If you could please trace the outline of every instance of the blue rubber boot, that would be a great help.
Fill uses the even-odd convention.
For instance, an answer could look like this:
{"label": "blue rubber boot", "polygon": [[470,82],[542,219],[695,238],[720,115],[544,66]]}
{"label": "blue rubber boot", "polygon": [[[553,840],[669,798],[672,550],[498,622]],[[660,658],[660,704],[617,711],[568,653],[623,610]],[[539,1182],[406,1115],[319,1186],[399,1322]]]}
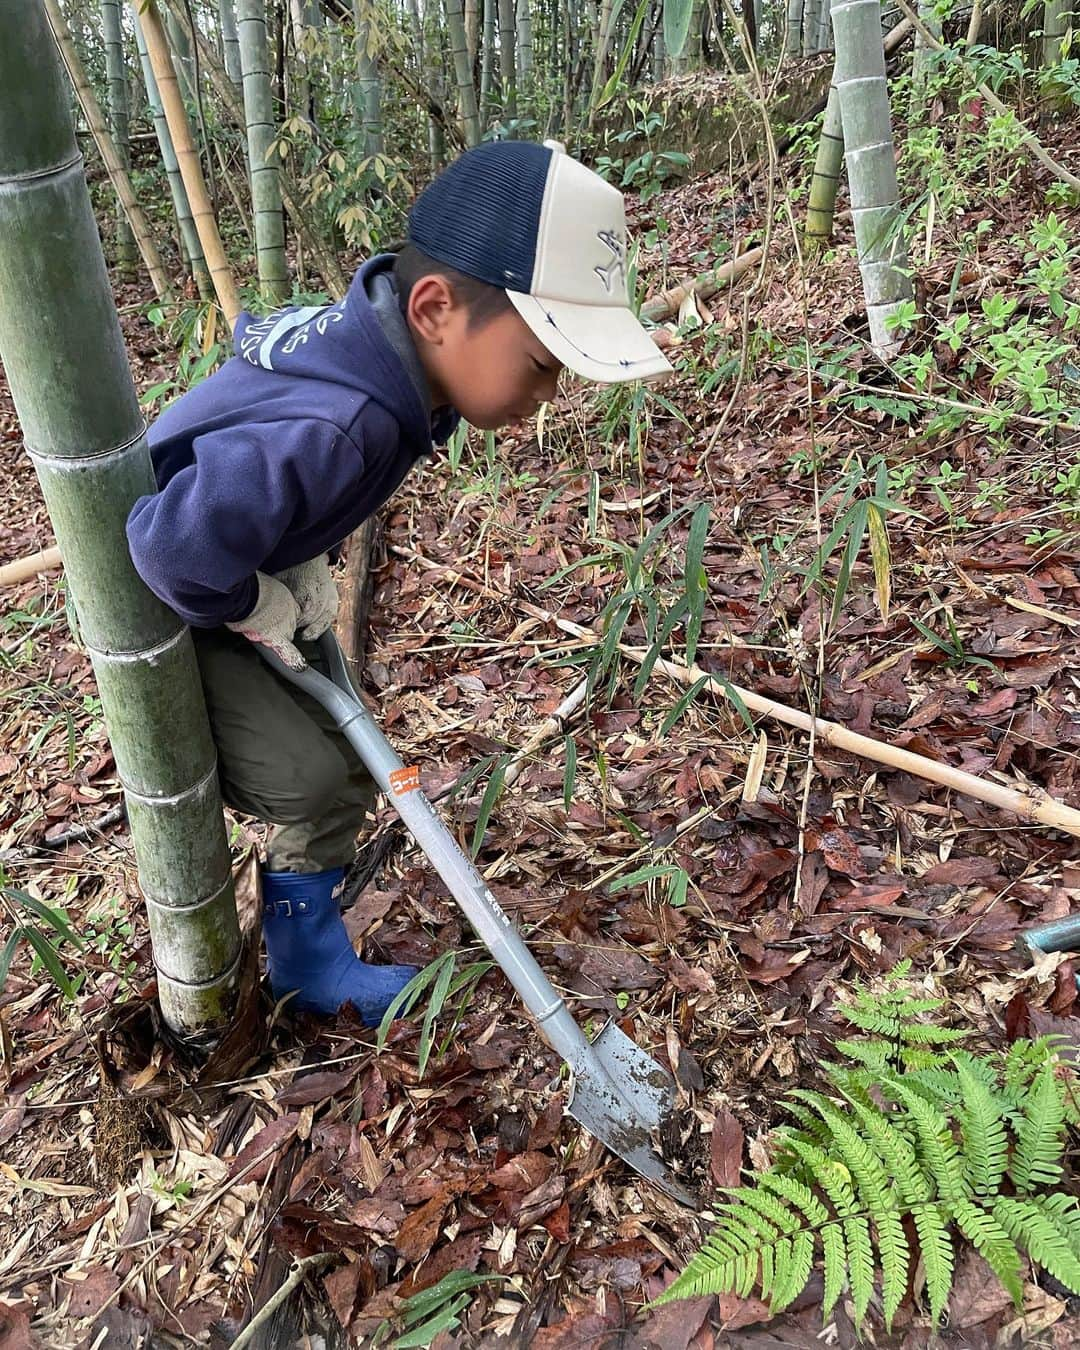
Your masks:
{"label": "blue rubber boot", "polygon": [[348,936],[338,906],[344,883],[344,867],[311,874],[263,871],[263,932],[268,956],[269,972],[275,1000],[296,991],[287,1008],[333,1016],[345,1003],[352,1003],[366,1026],[377,1027],[391,1002],[419,969],[404,965],[377,966],[364,963],[357,957]]}

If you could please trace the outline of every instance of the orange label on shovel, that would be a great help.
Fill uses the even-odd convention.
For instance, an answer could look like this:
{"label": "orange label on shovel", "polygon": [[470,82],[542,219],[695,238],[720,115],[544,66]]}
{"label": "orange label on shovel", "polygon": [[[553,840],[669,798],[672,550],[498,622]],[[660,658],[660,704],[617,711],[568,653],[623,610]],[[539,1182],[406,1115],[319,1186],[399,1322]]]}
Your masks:
{"label": "orange label on shovel", "polygon": [[389,782],[394,796],[401,796],[420,788],[420,781],[419,768],[415,766],[408,766],[391,772],[389,776]]}

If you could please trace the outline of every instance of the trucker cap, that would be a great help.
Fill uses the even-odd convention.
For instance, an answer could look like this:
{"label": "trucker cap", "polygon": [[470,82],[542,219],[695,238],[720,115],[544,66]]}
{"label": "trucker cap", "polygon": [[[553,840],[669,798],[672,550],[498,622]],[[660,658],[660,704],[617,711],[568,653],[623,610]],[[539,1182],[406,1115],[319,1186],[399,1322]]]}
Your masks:
{"label": "trucker cap", "polygon": [[473,147],[441,173],[418,198],[409,216],[408,239],[430,257],[474,278],[505,289],[514,308],[549,352],[576,374],[597,381],[611,383],[658,376],[672,369],[629,306],[623,193],[565,152],[562,144],[501,141]]}

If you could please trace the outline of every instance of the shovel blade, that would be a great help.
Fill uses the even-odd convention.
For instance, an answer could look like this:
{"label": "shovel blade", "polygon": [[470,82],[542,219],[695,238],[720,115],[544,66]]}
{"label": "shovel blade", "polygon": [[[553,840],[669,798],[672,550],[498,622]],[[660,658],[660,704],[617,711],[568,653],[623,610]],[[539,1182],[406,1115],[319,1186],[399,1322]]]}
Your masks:
{"label": "shovel blade", "polygon": [[669,1074],[611,1021],[592,1043],[589,1056],[575,1066],[574,1088],[567,1111],[574,1119],[639,1173],[677,1201],[696,1209],[700,1202],[677,1181],[654,1147],[654,1134],[675,1105],[675,1085]]}

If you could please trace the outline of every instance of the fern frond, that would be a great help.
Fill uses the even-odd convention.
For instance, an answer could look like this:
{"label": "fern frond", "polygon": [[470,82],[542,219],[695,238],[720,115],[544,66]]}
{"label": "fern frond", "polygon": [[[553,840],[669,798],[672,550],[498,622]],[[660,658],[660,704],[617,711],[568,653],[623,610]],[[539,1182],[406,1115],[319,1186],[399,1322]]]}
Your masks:
{"label": "fern frond", "polygon": [[912,1216],[918,1236],[932,1321],[935,1326],[940,1322],[952,1285],[954,1255],[952,1243],[941,1208],[935,1204],[927,1203],[913,1208]]}
{"label": "fern frond", "polygon": [[758,1185],[753,1187],[743,1187],[736,1193],[743,1208],[742,1213],[749,1223],[751,1213],[755,1212],[773,1225],[780,1234],[789,1234],[805,1226],[802,1216],[794,1212],[780,1197],[781,1193],[771,1193],[770,1189],[764,1189],[761,1185],[770,1174],[764,1173],[756,1177]]}
{"label": "fern frond", "polygon": [[846,1057],[853,1060],[867,1068],[880,1073],[885,1071],[889,1066],[892,1047],[881,1040],[865,1041],[842,1040],[835,1043],[834,1048]]}
{"label": "fern frond", "polygon": [[1044,1212],[1051,1216],[1057,1224],[1065,1239],[1073,1250],[1080,1254],[1080,1203],[1074,1196],[1061,1192],[1038,1198],[1036,1202]]}
{"label": "fern frond", "polygon": [[1004,1069],[1004,1087],[1011,1100],[1019,1102],[1039,1070],[1048,1062],[1056,1060],[1059,1047],[1065,1038],[1057,1033],[1045,1035],[1034,1040],[1021,1039],[1012,1043],[1006,1051]]}
{"label": "fern frond", "polygon": [[855,1214],[843,1219],[844,1238],[847,1246],[849,1283],[856,1326],[861,1326],[873,1294],[874,1284],[873,1252],[868,1222],[865,1215]]}
{"label": "fern frond", "polygon": [[882,1270],[882,1301],[886,1329],[891,1330],[892,1321],[906,1292],[909,1266],[909,1246],[899,1214],[886,1212],[874,1215],[874,1223],[877,1235],[878,1254]]}
{"label": "fern frond", "polygon": [[1062,1173],[1060,1157],[1065,1124],[1064,1091],[1056,1075],[1056,1062],[1050,1059],[1039,1069],[1024,1103],[1023,1117],[1017,1128],[1017,1141],[1008,1172],[1019,1191],[1029,1192],[1052,1185],[1060,1180]]}
{"label": "fern frond", "polygon": [[1080,1293],[1080,1257],[1060,1230],[1054,1216],[1045,1214],[1037,1200],[1026,1197],[999,1197],[993,1206],[993,1213],[1007,1233],[1026,1249],[1033,1259],[1073,1293]]}
{"label": "fern frond", "polygon": [[831,1158],[817,1146],[802,1138],[792,1138],[785,1143],[800,1160],[804,1169],[803,1180],[817,1185],[826,1195],[836,1211],[842,1216],[852,1213],[857,1209],[857,1196],[851,1184],[851,1174],[844,1165]]}
{"label": "fern frond", "polygon": [[799,1211],[807,1224],[812,1228],[819,1228],[829,1220],[829,1212],[815,1194],[812,1189],[797,1179],[774,1172],[765,1172],[758,1177],[760,1185],[774,1191],[786,1201],[788,1205]]}
{"label": "fern frond", "polygon": [[822,1310],[823,1320],[827,1320],[841,1293],[848,1269],[847,1249],[842,1224],[838,1222],[831,1222],[822,1227],[820,1234],[822,1242],[824,1273],[824,1286]]}
{"label": "fern frond", "polygon": [[917,1046],[929,1046],[954,1044],[969,1037],[969,1032],[961,1029],[943,1027],[930,1023],[913,1022],[901,1027],[901,1037],[906,1045]]}
{"label": "fern frond", "polygon": [[940,1196],[950,1204],[966,1198],[966,1187],[960,1155],[946,1117],[902,1080],[894,1079],[883,1085],[890,1094],[895,1093],[908,1107],[916,1132],[921,1156]]}
{"label": "fern frond", "polygon": [[898,1052],[899,1069],[906,1074],[928,1070],[949,1070],[950,1062],[946,1053],[926,1046],[913,1046],[903,1045]]}
{"label": "fern frond", "polygon": [[959,1113],[963,1142],[963,1158],[964,1176],[972,1192],[979,1197],[989,1197],[999,1192],[1008,1161],[1008,1139],[1002,1109],[984,1083],[963,1062],[957,1061],[957,1076],[963,1090]]}
{"label": "fern frond", "polygon": [[963,1202],[954,1208],[954,1217],[960,1231],[973,1245],[990,1266],[1019,1309],[1023,1301],[1021,1256],[1016,1244],[994,1214],[970,1202]]}
{"label": "fern frond", "polygon": [[914,1147],[910,1140],[895,1127],[891,1119],[877,1106],[869,1106],[852,1100],[852,1106],[886,1165],[902,1201],[909,1205],[927,1200],[931,1197],[933,1186],[926,1176]]}
{"label": "fern frond", "polygon": [[891,1040],[897,1039],[900,1031],[901,1023],[899,1015],[891,1009],[887,1009],[877,1005],[869,1005],[850,1004],[838,1009],[845,1019],[864,1032]]}
{"label": "fern frond", "polygon": [[791,1238],[785,1251],[783,1264],[778,1263],[770,1307],[773,1312],[778,1312],[791,1303],[805,1288],[812,1270],[815,1244],[814,1233],[807,1228]]}
{"label": "fern frond", "polygon": [[875,1214],[896,1207],[888,1174],[870,1145],[829,1101],[819,1094],[797,1089],[796,1094],[820,1114],[832,1133],[835,1145],[855,1180],[860,1201],[865,1208]]}

